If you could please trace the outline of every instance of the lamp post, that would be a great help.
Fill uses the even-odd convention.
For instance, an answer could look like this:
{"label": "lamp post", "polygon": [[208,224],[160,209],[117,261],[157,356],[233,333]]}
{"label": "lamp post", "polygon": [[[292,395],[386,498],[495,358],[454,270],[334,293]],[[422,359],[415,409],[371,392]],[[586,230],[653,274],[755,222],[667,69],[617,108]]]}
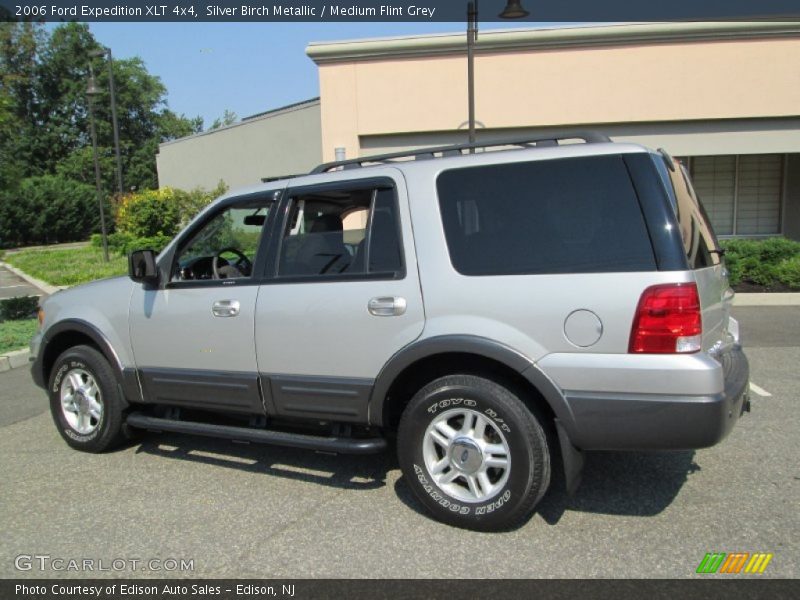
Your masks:
{"label": "lamp post", "polygon": [[98,155],[97,140],[94,115],[93,102],[93,98],[100,93],[96,83],[92,67],[90,64],[89,69],[90,76],[86,93],[87,95],[91,137],[92,139],[94,166],[96,183],[96,194],[99,207],[101,224],[102,242],[104,261],[109,262],[107,235],[100,169]]}
{"label": "lamp post", "polygon": [[121,198],[123,191],[122,166],[119,141],[119,134],[113,70],[113,59],[111,49],[105,46],[101,49],[89,52],[89,56],[96,57],[103,56],[107,58],[111,106],[113,135],[115,152],[116,165],[117,192]]}
{"label": "lamp post", "polygon": [[[474,55],[474,51],[478,35],[478,0],[470,0],[467,5],[467,40],[468,86],[468,115],[469,143],[474,144],[476,140],[475,125]],[[505,8],[498,16],[504,19],[516,19],[525,17],[530,14],[521,6],[521,0],[508,0]],[[474,148],[469,150],[474,153]]]}

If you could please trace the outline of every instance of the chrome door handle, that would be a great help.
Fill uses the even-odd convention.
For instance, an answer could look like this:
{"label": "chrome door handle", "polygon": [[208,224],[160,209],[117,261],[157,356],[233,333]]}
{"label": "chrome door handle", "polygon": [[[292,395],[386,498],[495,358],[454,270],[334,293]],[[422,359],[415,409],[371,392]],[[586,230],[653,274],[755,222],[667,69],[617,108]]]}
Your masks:
{"label": "chrome door handle", "polygon": [[212,308],[212,313],[217,317],[234,317],[238,315],[240,311],[240,303],[236,300],[221,300],[213,303]]}
{"label": "chrome door handle", "polygon": [[374,316],[398,316],[405,313],[407,306],[406,300],[401,297],[376,297],[369,300],[368,305],[368,312]]}

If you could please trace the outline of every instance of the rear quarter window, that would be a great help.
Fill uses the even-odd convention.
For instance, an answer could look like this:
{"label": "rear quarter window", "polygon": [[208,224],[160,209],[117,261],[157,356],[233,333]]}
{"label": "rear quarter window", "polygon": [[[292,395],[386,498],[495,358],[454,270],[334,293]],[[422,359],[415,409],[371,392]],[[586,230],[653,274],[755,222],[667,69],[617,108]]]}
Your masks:
{"label": "rear quarter window", "polygon": [[690,268],[699,269],[720,264],[720,257],[717,241],[709,219],[692,185],[688,173],[682,164],[677,163],[675,170],[669,173],[674,194],[676,198],[675,211],[685,251]]}
{"label": "rear quarter window", "polygon": [[437,186],[440,211],[452,264],[457,271],[465,275],[499,275],[649,271],[657,268],[639,202],[621,156],[598,156],[482,166],[449,170],[438,175]]}

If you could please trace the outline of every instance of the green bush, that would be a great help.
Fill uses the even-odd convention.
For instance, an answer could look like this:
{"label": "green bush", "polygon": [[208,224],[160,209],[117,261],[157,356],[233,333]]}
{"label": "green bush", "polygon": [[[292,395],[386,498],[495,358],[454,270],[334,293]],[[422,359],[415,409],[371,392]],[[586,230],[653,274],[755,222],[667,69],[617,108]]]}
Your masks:
{"label": "green bush", "polygon": [[178,231],[180,223],[180,216],[179,205],[175,192],[172,188],[164,188],[157,190],[146,190],[126,195],[121,200],[117,208],[116,219],[116,230],[136,238],[149,237],[159,235],[173,236]]}
{"label": "green bush", "polygon": [[0,321],[7,321],[28,319],[37,314],[39,298],[36,296],[23,296],[21,297],[11,298],[0,300]]}
{"label": "green bush", "polygon": [[785,260],[778,264],[775,269],[776,278],[781,283],[791,288],[800,290],[800,256],[796,256]]}
{"label": "green bush", "polygon": [[732,239],[723,241],[722,245],[725,250],[725,259],[730,275],[731,284],[749,283],[769,287],[779,284],[800,289],[800,243],[779,237],[759,240],[749,239]]}
{"label": "green bush", "polygon": [[133,238],[149,238],[172,237],[209,203],[227,190],[227,186],[221,181],[214,190],[207,191],[199,188],[189,191],[180,190],[167,187],[156,190],[147,190],[130,194],[122,198],[117,208],[116,219],[116,227],[119,232],[127,234]]}
{"label": "green bush", "polygon": [[[152,249],[159,253],[171,240],[170,236],[160,235],[145,237],[136,237],[130,234],[122,232],[116,232],[108,235],[108,241],[109,251],[126,257],[132,250],[147,249]],[[94,233],[91,237],[91,246],[98,248],[102,248],[102,236]]]}
{"label": "green bush", "polygon": [[189,191],[175,190],[177,199],[179,204],[179,210],[181,217],[181,226],[185,226],[193,218],[204,208],[214,200],[227,192],[228,188],[224,181],[220,180],[216,187],[210,191],[199,187]]}
{"label": "green bush", "polygon": [[48,175],[24,179],[17,189],[0,194],[0,246],[9,247],[85,240],[94,231],[99,230],[99,214],[95,190],[92,186],[57,176]]}

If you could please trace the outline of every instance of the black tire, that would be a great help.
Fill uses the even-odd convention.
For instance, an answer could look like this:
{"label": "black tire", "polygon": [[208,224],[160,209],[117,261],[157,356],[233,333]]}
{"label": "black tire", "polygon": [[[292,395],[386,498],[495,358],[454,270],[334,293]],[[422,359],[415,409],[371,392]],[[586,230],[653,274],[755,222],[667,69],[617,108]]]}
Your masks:
{"label": "black tire", "polygon": [[[551,464],[547,437],[538,419],[512,389],[490,379],[466,374],[444,376],[431,382],[418,391],[405,409],[399,426],[397,446],[400,466],[408,484],[422,504],[439,520],[458,527],[482,531],[496,531],[512,529],[525,523],[548,488]],[[488,442],[501,441],[508,450],[508,473],[503,469],[489,470],[490,483],[498,489],[483,499],[463,498],[458,495],[473,495],[472,488],[467,483],[467,473],[463,474],[453,466],[446,466],[443,475],[460,473],[452,483],[444,483],[450,491],[440,486],[426,463],[426,456],[431,457],[432,447],[440,460],[457,455],[465,448],[471,448],[469,438],[453,437],[460,446],[452,445],[449,453],[429,441],[427,452],[423,450],[426,432],[432,423],[454,415],[455,421],[444,421],[453,428],[459,424],[459,411],[475,420],[477,412],[484,422],[488,421],[485,437],[478,437]],[[480,456],[480,469],[485,468],[487,454],[471,450],[474,456]],[[475,467],[470,457],[470,465],[462,463],[461,467]],[[454,457],[449,463],[454,466],[459,459]],[[462,461],[469,455],[462,452]]]}
{"label": "black tire", "polygon": [[[126,403],[122,397],[112,367],[100,352],[89,346],[82,345],[68,349],[57,358],[51,372],[48,389],[52,417],[60,434],[69,446],[78,450],[94,453],[100,453],[114,448],[128,439],[127,428],[124,424]],[[87,433],[82,433],[68,422],[61,400],[62,385],[70,389],[70,384],[65,381],[70,374],[85,373],[92,377],[99,391],[96,397],[102,405],[102,412],[99,419],[91,418],[90,425],[94,429]]]}

